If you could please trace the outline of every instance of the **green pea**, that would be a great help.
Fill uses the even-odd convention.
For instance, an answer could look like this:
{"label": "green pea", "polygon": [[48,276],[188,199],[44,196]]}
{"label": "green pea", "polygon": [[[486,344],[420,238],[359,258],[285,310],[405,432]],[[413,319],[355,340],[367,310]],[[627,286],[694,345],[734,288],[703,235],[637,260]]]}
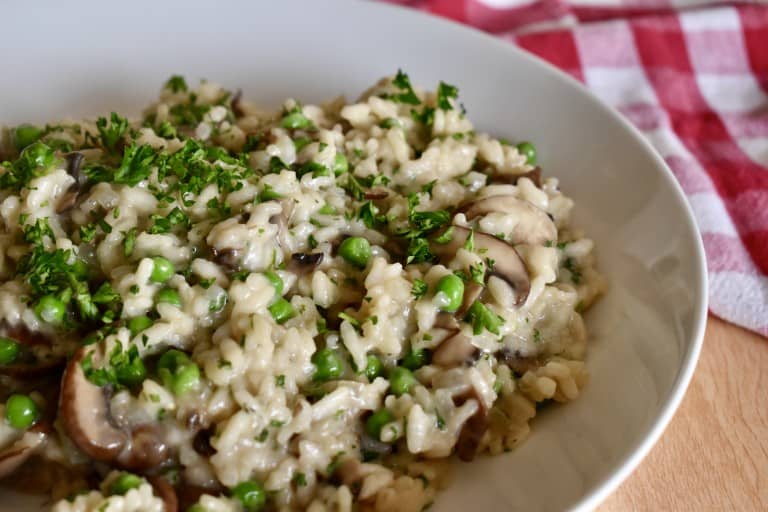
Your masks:
{"label": "green pea", "polygon": [[18,394],[12,394],[6,402],[6,420],[11,426],[17,429],[25,429],[31,426],[37,421],[39,414],[37,405],[29,396]]}
{"label": "green pea", "polygon": [[130,331],[132,337],[134,337],[140,333],[153,325],[153,320],[145,315],[134,317],[128,321],[128,327]]}
{"label": "green pea", "polygon": [[338,176],[347,172],[349,167],[347,158],[343,153],[337,152],[335,156],[333,168],[334,174]]}
{"label": "green pea", "polygon": [[181,395],[196,388],[200,380],[200,374],[198,366],[191,362],[189,365],[184,366],[177,371],[174,386],[173,384],[172,391],[177,395]]}
{"label": "green pea", "polygon": [[255,481],[250,480],[239,483],[231,491],[231,495],[239,501],[246,512],[257,512],[263,509],[266,503],[266,493],[262,485]]}
{"label": "green pea", "polygon": [[165,283],[175,272],[175,268],[172,262],[165,258],[160,256],[152,258],[154,266],[150,278],[150,280],[156,283]]}
{"label": "green pea", "polygon": [[41,297],[34,310],[38,317],[46,323],[57,324],[63,321],[66,311],[66,305],[58,298],[52,295],[46,295]]}
{"label": "green pea", "polygon": [[418,382],[417,380],[410,370],[404,367],[395,367],[389,376],[390,384],[390,389],[395,395],[399,396],[406,393],[409,393],[413,387]]}
{"label": "green pea", "polygon": [[382,429],[385,425],[394,421],[394,415],[387,409],[379,409],[372,414],[366,421],[364,428],[366,433],[375,440],[379,441]]}
{"label": "green pea", "polygon": [[303,129],[312,127],[312,122],[305,116],[300,111],[296,111],[289,114],[282,118],[281,125],[282,127],[288,129]]}
{"label": "green pea", "polygon": [[137,357],[131,360],[130,364],[122,364],[115,367],[115,372],[118,382],[128,387],[134,387],[140,384],[145,380],[147,372],[144,364],[141,358]]}
{"label": "green pea", "polygon": [[454,274],[450,274],[443,277],[438,281],[436,289],[438,294],[442,294],[445,298],[441,308],[443,311],[450,312],[454,312],[458,310],[463,302],[464,284],[461,278]]}
{"label": "green pea", "polygon": [[25,148],[22,152],[20,156],[28,165],[38,168],[48,168],[53,164],[55,157],[53,150],[45,144],[39,141],[37,141]]}
{"label": "green pea", "polygon": [[267,308],[275,321],[280,325],[296,315],[296,313],[291,303],[284,298],[281,297]]}
{"label": "green pea", "polygon": [[535,165],[537,161],[537,152],[535,146],[529,142],[525,141],[520,143],[516,146],[519,152],[526,157],[526,163],[531,165]]}
{"label": "green pea", "polygon": [[110,495],[125,495],[130,490],[140,487],[143,483],[144,479],[135,474],[124,472],[119,475],[110,485],[108,490]]}
{"label": "green pea", "polygon": [[421,349],[417,350],[412,350],[402,359],[402,366],[410,370],[415,370],[427,364],[431,361],[431,352],[426,349]]}
{"label": "green pea", "polygon": [[163,288],[156,293],[155,300],[157,304],[164,303],[168,303],[180,308],[181,308],[182,304],[181,299],[177,291],[171,288]]}
{"label": "green pea", "polygon": [[14,144],[18,150],[21,150],[38,140],[43,135],[43,130],[31,124],[23,124],[16,127],[13,131],[13,138]]}
{"label": "green pea", "polygon": [[370,245],[367,239],[360,237],[351,237],[344,240],[339,247],[338,252],[347,262],[356,267],[361,269],[365,267],[371,257],[372,253]]}
{"label": "green pea", "polygon": [[20,344],[10,338],[0,337],[0,364],[5,365],[9,364],[14,362],[18,356],[20,349]]}
{"label": "green pea", "polygon": [[311,360],[315,367],[315,372],[313,376],[313,381],[326,381],[339,378],[343,373],[343,362],[341,357],[337,352],[327,347],[314,353]]}
{"label": "green pea", "polygon": [[264,272],[264,276],[269,280],[270,284],[274,287],[276,296],[281,296],[283,291],[284,286],[284,282],[276,272],[268,270]]}
{"label": "green pea", "polygon": [[168,388],[177,396],[193,389],[198,385],[200,378],[199,368],[189,357],[186,353],[176,349],[171,349],[164,353],[158,361],[158,374],[163,382],[164,386]]}
{"label": "green pea", "polygon": [[379,358],[372,354],[367,355],[367,363],[365,368],[363,371],[364,374],[368,379],[371,383],[377,377],[381,375],[383,371],[383,366]]}

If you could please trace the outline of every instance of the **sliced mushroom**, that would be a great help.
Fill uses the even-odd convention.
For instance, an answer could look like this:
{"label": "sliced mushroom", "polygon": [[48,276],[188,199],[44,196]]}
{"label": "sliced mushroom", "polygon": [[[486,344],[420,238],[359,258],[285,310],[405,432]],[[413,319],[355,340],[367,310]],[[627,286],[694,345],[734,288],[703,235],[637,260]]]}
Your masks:
{"label": "sliced mushroom", "polygon": [[364,199],[371,200],[380,200],[384,199],[388,197],[388,191],[384,190],[374,189],[376,190],[370,190],[364,193]]}
{"label": "sliced mushroom", "polygon": [[179,503],[175,490],[166,479],[158,476],[153,476],[146,478],[153,487],[154,493],[157,497],[161,498],[164,504],[164,512],[177,512],[179,509]]}
{"label": "sliced mushroom", "polygon": [[459,406],[468,400],[473,399],[477,402],[479,406],[477,410],[464,424],[458,438],[456,445],[456,453],[462,461],[469,462],[473,460],[482,439],[490,425],[489,412],[473,387],[467,392],[454,398],[454,403]]}
{"label": "sliced mushroom", "polygon": [[522,244],[539,245],[557,240],[557,228],[552,220],[546,212],[528,202],[511,195],[499,195],[483,198],[468,204],[461,209],[469,221],[478,216],[496,212],[514,216],[518,221],[512,232],[508,234],[511,244]]}
{"label": "sliced mushroom", "polygon": [[520,178],[529,178],[537,187],[541,187],[541,183],[542,173],[541,168],[537,166],[532,170],[525,173],[517,174],[507,174],[495,173],[490,176],[492,182],[516,185]]}
{"label": "sliced mushroom", "polygon": [[139,471],[144,471],[155,468],[162,465],[169,457],[170,448],[165,441],[165,437],[163,432],[159,426],[144,424],[133,428],[131,432],[131,440],[130,445],[117,457],[117,463],[127,469]]}
{"label": "sliced mushroom", "polygon": [[481,405],[477,412],[468,419],[463,426],[456,444],[456,450],[457,454],[462,461],[469,462],[473,460],[482,439],[490,425],[487,410]]}
{"label": "sliced mushroom", "polygon": [[46,438],[46,434],[34,428],[28,431],[17,441],[0,452],[0,479],[4,478],[12,474],[38,450],[42,445]]}
{"label": "sliced mushroom", "polygon": [[[106,390],[90,382],[85,375],[81,364],[86,356],[86,347],[81,347],[69,361],[62,380],[62,388],[59,406],[59,415],[66,433],[76,446],[93,459],[100,461],[114,461],[130,442],[130,436],[124,431],[117,428],[112,424],[108,402],[109,394]],[[97,365],[101,356],[97,350],[93,350],[92,362]]]}
{"label": "sliced mushroom", "polygon": [[460,324],[456,317],[449,313],[444,312],[440,312],[436,317],[433,327],[452,331],[456,331],[460,328]]}
{"label": "sliced mushroom", "polygon": [[99,348],[82,347],[71,358],[64,373],[59,404],[59,416],[66,433],[76,446],[86,454],[97,461],[112,462],[123,468],[140,471],[156,468],[168,460],[170,450],[164,439],[164,433],[158,425],[139,425],[130,430],[122,429],[116,426],[110,411],[109,397],[112,390],[108,387],[100,387],[87,380],[81,363],[89,353],[92,364],[98,367],[103,356]]}
{"label": "sliced mushroom", "polygon": [[465,284],[461,307],[456,311],[455,316],[458,318],[463,318],[473,303],[478,299],[479,299],[485,289],[482,285],[473,281],[471,281]]}
{"label": "sliced mushroom", "polygon": [[193,439],[192,446],[197,453],[206,457],[210,457],[216,453],[216,449],[212,445],[210,441],[212,436],[215,432],[215,428],[209,427],[209,428],[200,430],[196,433]]}
{"label": "sliced mushroom", "polygon": [[445,340],[437,347],[432,355],[432,363],[445,367],[453,367],[473,360],[480,351],[471,342],[470,338],[459,332]]}
{"label": "sliced mushroom", "polygon": [[[525,265],[517,252],[512,245],[493,236],[480,232],[474,232],[474,249],[493,262],[492,273],[504,280],[515,290],[516,294],[515,304],[520,304],[525,301],[530,290],[530,279]],[[432,251],[442,258],[453,257],[458,250],[463,247],[471,231],[461,226],[452,226],[452,239],[446,244],[431,243]]]}
{"label": "sliced mushroom", "polygon": [[538,358],[533,356],[522,356],[519,351],[513,351],[505,348],[498,350],[495,355],[497,359],[507,366],[514,372],[520,376],[530,370],[534,370],[538,368],[542,365],[542,361]]}
{"label": "sliced mushroom", "polygon": [[291,261],[288,265],[288,270],[296,274],[302,275],[312,271],[323,261],[324,255],[321,251],[316,253],[294,253],[291,257]]}
{"label": "sliced mushroom", "polygon": [[214,262],[237,272],[240,268],[240,261],[241,255],[239,250],[233,248],[229,248],[221,250],[212,247],[211,251]]}
{"label": "sliced mushroom", "polygon": [[85,158],[83,154],[78,152],[73,152],[66,155],[66,160],[67,164],[66,169],[68,174],[73,177],[75,181],[66,193],[62,197],[57,206],[56,213],[63,213],[70,210],[76,205],[82,189],[87,182],[88,178],[82,171],[82,164]]}
{"label": "sliced mushroom", "polygon": [[363,465],[359,460],[353,458],[349,458],[340,463],[336,470],[335,474],[340,480],[342,484],[350,486],[363,479],[365,475]]}

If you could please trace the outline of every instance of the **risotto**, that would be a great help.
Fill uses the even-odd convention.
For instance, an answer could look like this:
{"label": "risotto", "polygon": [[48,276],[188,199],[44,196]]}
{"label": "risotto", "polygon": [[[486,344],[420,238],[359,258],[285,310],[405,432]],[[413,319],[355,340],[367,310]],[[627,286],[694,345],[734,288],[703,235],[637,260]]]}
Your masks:
{"label": "risotto", "polygon": [[509,451],[525,439],[540,404],[575,400],[588,378],[583,364],[587,340],[581,313],[599,296],[605,284],[594,268],[593,242],[569,224],[573,203],[537,165],[536,147],[528,142],[512,142],[474,131],[453,86],[441,82],[434,93],[415,89],[404,72],[373,85],[355,104],[338,99],[316,107],[288,99],[278,112],[264,112],[210,81],[192,90],[181,76],[173,76],[140,120],[130,121],[116,113],[90,121],[2,128],[0,145],[0,473],[6,486],[50,496],[53,511],[256,511],[260,510],[421,511],[447,483],[448,460]]}

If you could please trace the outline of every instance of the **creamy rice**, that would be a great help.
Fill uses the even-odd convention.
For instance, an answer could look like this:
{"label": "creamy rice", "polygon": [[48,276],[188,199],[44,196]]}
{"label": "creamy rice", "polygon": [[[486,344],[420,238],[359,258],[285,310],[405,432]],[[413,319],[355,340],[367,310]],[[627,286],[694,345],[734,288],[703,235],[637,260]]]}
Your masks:
{"label": "creamy rice", "polygon": [[[316,107],[288,99],[279,111],[266,113],[209,81],[192,91],[180,77],[172,77],[140,120],[130,122],[116,114],[94,121],[68,122],[42,127],[23,126],[0,130],[0,298],[2,409],[0,471],[10,483],[53,495],[55,511],[252,510],[423,510],[447,482],[446,458],[504,453],[524,440],[539,404],[575,400],[588,379],[584,364],[587,336],[581,315],[604,290],[604,281],[594,268],[593,242],[570,224],[573,201],[561,192],[556,178],[541,174],[533,146],[475,132],[452,86],[442,83],[435,92],[417,90],[401,72],[374,85],[354,104],[338,99]],[[72,476],[54,486],[28,476],[55,470]]]}

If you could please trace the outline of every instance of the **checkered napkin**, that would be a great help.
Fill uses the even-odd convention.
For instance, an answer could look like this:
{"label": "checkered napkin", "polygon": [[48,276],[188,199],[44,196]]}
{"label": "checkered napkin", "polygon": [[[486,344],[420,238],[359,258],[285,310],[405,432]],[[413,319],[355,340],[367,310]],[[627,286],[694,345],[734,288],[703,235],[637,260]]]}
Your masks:
{"label": "checkered napkin", "polygon": [[587,85],[601,99],[618,109],[646,136],[667,163],[682,186],[695,215],[704,242],[709,273],[709,303],[712,313],[768,337],[768,5],[715,3],[705,0],[427,0],[397,2],[453,19],[493,33],[545,59]]}

